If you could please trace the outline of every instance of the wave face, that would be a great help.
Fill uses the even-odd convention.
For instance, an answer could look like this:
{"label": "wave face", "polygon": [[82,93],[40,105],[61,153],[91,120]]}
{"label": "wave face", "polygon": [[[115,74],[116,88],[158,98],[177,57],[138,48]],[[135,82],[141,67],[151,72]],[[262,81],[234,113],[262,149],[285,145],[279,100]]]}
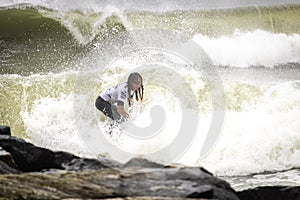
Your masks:
{"label": "wave face", "polygon": [[[29,3],[13,4],[8,2],[0,7],[0,43],[2,51],[1,58],[2,64],[0,69],[2,73],[23,74],[42,73],[63,71],[67,68],[75,67],[72,63],[73,58],[92,49],[95,43],[100,42],[108,38],[126,31],[151,28],[158,28],[179,31],[198,40],[202,48],[206,48],[216,65],[244,67],[260,65],[265,66],[275,66],[282,63],[299,62],[299,38],[300,26],[297,20],[300,16],[300,6],[296,5],[269,7],[252,7],[216,10],[192,10],[156,11],[119,8],[113,5],[94,6],[79,8],[68,7],[63,4],[46,4],[38,1]],[[240,56],[240,60],[230,60],[230,57]],[[274,45],[278,46],[274,52],[272,48]],[[213,54],[224,55],[224,58]],[[218,51],[213,50],[218,46]]]}
{"label": "wave face", "polygon": [[[236,5],[192,2],[184,5],[181,1],[160,2],[155,6],[147,1],[113,1],[100,3],[92,1],[83,4],[78,1],[47,1],[15,1],[5,0],[0,3],[0,90],[1,114],[0,123],[10,125],[13,133],[38,145],[52,149],[69,151],[79,155],[96,157],[108,153],[114,158],[123,161],[130,158],[114,156],[111,152],[105,152],[105,142],[99,140],[99,127],[106,132],[108,122],[94,107],[94,99],[105,89],[126,80],[126,75],[137,69],[143,74],[145,83],[145,98],[142,104],[136,103],[132,109],[133,122],[142,127],[147,127],[151,122],[151,109],[158,105],[164,108],[166,120],[160,135],[144,143],[128,137],[119,129],[111,130],[116,133],[111,142],[125,151],[138,154],[152,153],[168,145],[180,128],[182,112],[197,113],[200,122],[194,140],[189,149],[176,161],[188,165],[205,166],[220,176],[245,175],[267,171],[277,171],[300,167],[300,126],[298,118],[300,114],[300,22],[300,6],[291,0],[279,5],[274,3],[253,5],[244,4]],[[222,78],[223,93],[218,98],[224,101],[225,119],[221,135],[212,151],[205,157],[200,158],[199,153],[211,121],[213,111],[211,88],[216,82],[216,78]],[[201,67],[191,68],[187,61],[166,51],[156,52],[157,49],[164,49],[173,45],[175,37],[167,37],[162,33],[153,34],[153,29],[185,34],[185,40],[204,50],[195,57],[211,60]],[[187,85],[181,83],[170,74],[161,69],[167,68],[179,74]],[[193,55],[193,46],[186,46],[179,51],[184,55]],[[138,52],[128,50],[133,48],[154,47],[154,43],[160,47]],[[218,70],[218,77],[214,74],[203,77],[203,68],[209,72]],[[194,103],[187,90],[188,84],[196,99]],[[143,33],[140,38],[133,36],[140,29]],[[155,161],[164,162],[165,157],[158,157]],[[96,147],[90,152],[87,143]],[[180,103],[180,97],[186,100]],[[87,132],[82,135],[80,130]]]}
{"label": "wave face", "polygon": [[244,32],[260,29],[275,33],[284,33],[288,34],[297,33],[299,34],[300,28],[298,21],[300,5],[287,5],[268,7],[249,7],[232,9],[210,10],[185,10],[175,9],[173,12],[167,9],[159,11],[155,10],[139,9],[132,8],[127,10],[122,7],[118,7],[111,4],[103,5],[99,4],[82,7],[75,7],[66,6],[62,3],[58,6],[39,3],[32,4],[26,3],[22,4],[12,5],[0,6],[1,24],[5,29],[1,29],[1,35],[7,35],[11,36],[15,35],[28,37],[28,34],[42,34],[46,40],[45,33],[48,37],[52,34],[57,33],[56,37],[67,37],[66,35],[71,34],[76,41],[81,44],[87,44],[99,36],[105,37],[104,31],[108,34],[119,29],[162,28],[166,29],[179,30],[192,35],[199,33],[212,37],[227,35],[231,35],[237,30]]}

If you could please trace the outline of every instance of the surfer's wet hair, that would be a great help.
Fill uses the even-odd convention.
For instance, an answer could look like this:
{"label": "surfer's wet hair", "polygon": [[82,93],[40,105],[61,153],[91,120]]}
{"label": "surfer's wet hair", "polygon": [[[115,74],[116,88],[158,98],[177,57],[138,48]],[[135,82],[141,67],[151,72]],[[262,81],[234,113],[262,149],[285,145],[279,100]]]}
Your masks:
{"label": "surfer's wet hair", "polygon": [[[143,80],[142,77],[139,73],[135,72],[133,73],[131,73],[128,78],[127,82],[128,86],[128,93],[130,97],[128,99],[128,103],[130,107],[131,105],[130,98],[132,98],[135,94],[135,97],[137,101],[141,100],[142,102],[143,98],[144,90],[143,84]],[[134,83],[142,85],[136,90],[134,95],[131,96],[130,94],[131,88],[131,84]]]}

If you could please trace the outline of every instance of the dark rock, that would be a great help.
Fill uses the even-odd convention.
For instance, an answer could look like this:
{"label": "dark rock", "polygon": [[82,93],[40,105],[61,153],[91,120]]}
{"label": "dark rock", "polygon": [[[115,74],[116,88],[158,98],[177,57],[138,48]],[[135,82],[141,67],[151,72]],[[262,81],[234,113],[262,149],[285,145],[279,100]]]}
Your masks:
{"label": "dark rock", "polygon": [[15,137],[4,135],[0,135],[0,145],[3,149],[11,154],[16,164],[21,171],[26,172],[41,171],[39,170],[54,168],[58,169],[62,169],[61,165],[60,165],[56,162],[55,155],[53,152],[47,149],[39,147],[37,147],[21,139]]}
{"label": "dark rock", "polygon": [[0,160],[0,174],[18,174],[20,173],[17,169],[13,168],[4,162]]}
{"label": "dark rock", "polygon": [[150,161],[146,159],[140,158],[132,158],[132,159],[128,161],[128,162],[124,164],[123,168],[135,167],[136,168],[161,168],[165,167],[164,165],[154,162]]}
{"label": "dark rock", "polygon": [[1,161],[10,167],[15,169],[18,170],[18,168],[13,159],[11,155],[11,154],[4,150],[0,147],[0,161]]}
{"label": "dark rock", "polygon": [[95,170],[109,167],[98,160],[94,159],[82,158],[77,158],[79,159],[74,159],[71,161],[63,164],[64,169],[69,170],[67,171],[72,171],[89,170]]}
{"label": "dark rock", "polygon": [[57,163],[58,163],[66,170],[70,171],[89,170],[93,170],[105,168],[109,167],[118,168],[122,167],[122,164],[116,161],[111,160],[103,158],[96,159],[82,158],[79,157],[67,152],[59,151],[58,152],[54,152],[56,159]]}
{"label": "dark rock", "polygon": [[[171,188],[173,183],[175,185],[183,183],[184,187],[180,187],[183,193],[188,195],[183,197],[191,197],[189,196],[200,198],[207,198],[212,194],[212,198],[221,199],[229,199],[231,200],[238,199],[234,191],[227,182],[211,175],[211,174],[204,172],[201,168],[191,167],[184,168],[173,168],[162,169],[156,170],[150,173],[145,173],[148,177],[144,179],[166,180],[172,180],[170,184]],[[176,191],[180,193],[180,189]],[[173,190],[174,194],[177,193]]]}
{"label": "dark rock", "polygon": [[254,200],[252,199],[259,200],[300,200],[300,186],[294,187],[274,186],[266,186],[264,187],[259,187],[252,189],[245,190],[240,192],[237,192],[238,197],[242,200]]}
{"label": "dark rock", "polygon": [[8,126],[0,125],[0,135],[9,135],[10,137],[11,134],[10,127]]}
{"label": "dark rock", "polygon": [[[209,185],[206,191],[201,190],[203,191],[198,191],[190,194],[186,197],[188,198],[199,198],[212,199],[213,197],[214,192],[213,191],[212,187],[209,187]],[[205,189],[205,185],[203,188]]]}
{"label": "dark rock", "polygon": [[123,165],[113,160],[105,159],[95,159],[81,158],[70,153],[61,151],[55,152],[49,150],[44,148],[38,147],[21,139],[15,137],[4,135],[0,135],[0,146],[5,150],[11,154],[15,163],[20,170],[24,172],[44,171],[51,169],[62,169],[74,171],[81,170],[94,170],[109,167],[119,168]]}
{"label": "dark rock", "polygon": [[122,164],[121,163],[114,160],[103,158],[98,158],[97,160],[99,161],[107,167],[118,169],[119,169],[124,165]]}
{"label": "dark rock", "polygon": [[61,166],[66,163],[70,162],[74,159],[78,159],[81,157],[76,156],[73,154],[67,152],[61,151],[56,151],[58,152],[54,152],[55,158],[57,163],[61,165]]}

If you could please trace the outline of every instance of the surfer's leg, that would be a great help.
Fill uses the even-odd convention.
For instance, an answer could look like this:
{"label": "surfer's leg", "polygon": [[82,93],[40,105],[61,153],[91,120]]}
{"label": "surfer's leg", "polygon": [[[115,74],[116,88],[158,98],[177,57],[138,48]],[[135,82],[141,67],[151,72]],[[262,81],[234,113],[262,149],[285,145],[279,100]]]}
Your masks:
{"label": "surfer's leg", "polygon": [[95,104],[96,108],[102,112],[103,114],[112,119],[114,119],[112,111],[112,105],[108,102],[107,102],[99,96],[96,100]]}

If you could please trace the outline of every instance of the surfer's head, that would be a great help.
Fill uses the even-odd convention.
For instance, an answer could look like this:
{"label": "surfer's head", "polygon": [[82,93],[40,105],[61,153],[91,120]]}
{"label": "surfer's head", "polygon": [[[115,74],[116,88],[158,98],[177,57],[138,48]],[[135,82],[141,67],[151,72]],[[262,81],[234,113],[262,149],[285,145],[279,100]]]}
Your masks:
{"label": "surfer's head", "polygon": [[131,90],[135,91],[142,87],[143,83],[142,85],[142,80],[143,80],[141,75],[139,73],[135,72],[133,73],[132,73],[129,75],[127,83]]}
{"label": "surfer's head", "polygon": [[[130,95],[130,90],[133,90],[135,93],[136,99],[138,102],[139,98],[141,101],[143,98],[144,87],[143,86],[143,80],[142,76],[138,73],[136,72],[134,72],[130,74],[127,81],[128,87],[128,92]],[[130,106],[130,102],[129,100],[129,104]]]}

